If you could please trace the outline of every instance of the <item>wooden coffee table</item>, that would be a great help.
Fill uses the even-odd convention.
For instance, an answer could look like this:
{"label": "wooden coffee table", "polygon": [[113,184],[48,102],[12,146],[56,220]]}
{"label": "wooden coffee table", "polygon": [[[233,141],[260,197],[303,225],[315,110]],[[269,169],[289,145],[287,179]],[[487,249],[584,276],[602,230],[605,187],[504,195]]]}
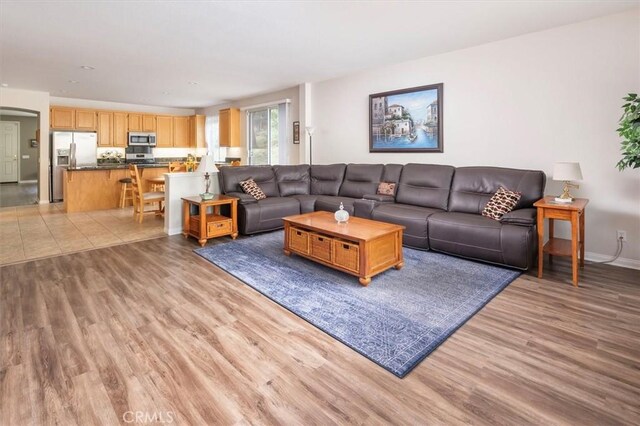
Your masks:
{"label": "wooden coffee table", "polygon": [[283,219],[285,228],[284,252],[287,256],[293,253],[330,267],[359,277],[359,282],[365,286],[369,284],[373,276],[393,267],[400,270],[403,266],[402,237],[403,226],[354,217],[351,217],[347,223],[337,223],[333,213],[320,211],[311,213],[286,217]]}

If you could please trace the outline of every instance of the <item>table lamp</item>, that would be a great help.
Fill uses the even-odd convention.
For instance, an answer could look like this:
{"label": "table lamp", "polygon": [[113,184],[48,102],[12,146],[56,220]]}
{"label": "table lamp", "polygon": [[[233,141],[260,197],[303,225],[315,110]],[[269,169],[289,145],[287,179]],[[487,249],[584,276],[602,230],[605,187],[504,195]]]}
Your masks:
{"label": "table lamp", "polygon": [[209,192],[210,186],[210,174],[218,172],[213,155],[208,154],[201,157],[199,165],[197,171],[205,174],[205,192],[200,195],[203,201],[212,199],[215,194]]}
{"label": "table lamp", "polygon": [[570,181],[579,180],[583,179],[579,163],[575,162],[555,162],[553,170],[553,180],[564,182],[563,192],[560,196],[555,198],[555,202],[565,203],[569,203],[573,202],[573,198],[569,191],[572,188],[579,188],[579,185],[570,183]]}
{"label": "table lamp", "polygon": [[312,126],[308,126],[305,128],[307,133],[309,136],[309,163],[311,166],[312,162],[312,136],[315,130],[316,129]]}

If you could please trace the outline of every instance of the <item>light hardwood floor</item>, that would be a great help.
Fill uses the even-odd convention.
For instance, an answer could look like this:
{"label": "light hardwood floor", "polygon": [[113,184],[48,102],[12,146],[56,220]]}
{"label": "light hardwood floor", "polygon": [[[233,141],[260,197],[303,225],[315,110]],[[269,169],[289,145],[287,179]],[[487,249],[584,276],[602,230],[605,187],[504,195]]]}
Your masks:
{"label": "light hardwood floor", "polygon": [[558,259],[543,280],[527,274],[517,279],[403,379],[399,379],[191,252],[197,242],[176,236],[94,250],[2,267],[0,273],[0,425],[44,424],[124,424],[140,411],[141,419],[172,419],[174,424],[518,424],[638,424],[640,420],[640,272],[608,266],[587,266],[578,289],[570,284],[570,264]]}

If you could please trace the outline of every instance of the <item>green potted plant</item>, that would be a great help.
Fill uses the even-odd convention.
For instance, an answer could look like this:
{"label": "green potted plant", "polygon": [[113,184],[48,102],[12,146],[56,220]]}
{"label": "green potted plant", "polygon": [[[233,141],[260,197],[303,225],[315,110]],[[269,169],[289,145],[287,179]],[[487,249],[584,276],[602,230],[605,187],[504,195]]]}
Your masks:
{"label": "green potted plant", "polygon": [[634,92],[623,98],[626,102],[623,106],[624,112],[619,122],[620,126],[617,130],[618,133],[623,139],[621,143],[622,158],[617,164],[618,169],[621,171],[628,167],[636,169],[640,167],[640,98]]}

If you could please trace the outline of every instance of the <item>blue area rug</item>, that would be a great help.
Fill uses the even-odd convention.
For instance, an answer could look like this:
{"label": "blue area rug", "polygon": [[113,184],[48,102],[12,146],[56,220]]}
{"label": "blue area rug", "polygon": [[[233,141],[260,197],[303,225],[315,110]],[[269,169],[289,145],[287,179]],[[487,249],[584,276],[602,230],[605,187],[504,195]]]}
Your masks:
{"label": "blue area rug", "polygon": [[404,248],[405,267],[400,270],[391,269],[374,277],[368,287],[360,286],[357,278],[318,264],[295,255],[288,257],[283,254],[283,232],[279,231],[203,248],[195,249],[196,253],[243,281],[261,293],[399,377],[403,377],[521,273],[516,271],[435,253]]}

